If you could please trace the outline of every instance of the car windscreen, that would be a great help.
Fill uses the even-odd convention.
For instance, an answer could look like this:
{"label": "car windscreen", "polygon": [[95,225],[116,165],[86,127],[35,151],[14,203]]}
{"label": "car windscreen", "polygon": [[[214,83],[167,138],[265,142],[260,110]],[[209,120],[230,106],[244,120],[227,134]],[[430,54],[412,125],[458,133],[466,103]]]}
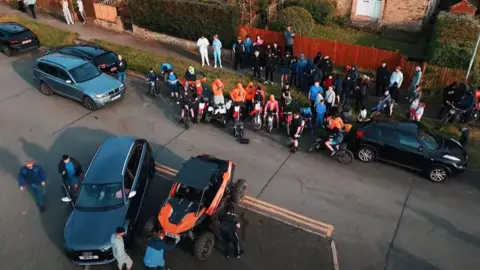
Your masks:
{"label": "car windscreen", "polygon": [[97,77],[102,74],[100,70],[93,64],[89,62],[84,64],[70,70],[69,71],[76,83],[82,83],[93,79]]}
{"label": "car windscreen", "polygon": [[107,52],[98,56],[94,61],[97,66],[100,65],[106,64],[107,65],[111,64],[115,62],[117,58],[117,56],[115,53],[111,52]]}
{"label": "car windscreen", "polygon": [[122,183],[112,183],[108,184],[83,184],[79,192],[76,203],[76,208],[80,210],[89,211],[102,211],[110,209],[117,208],[124,205],[124,194],[122,186]]}
{"label": "car windscreen", "polygon": [[435,150],[441,148],[443,143],[443,140],[440,136],[436,135],[435,135],[427,131],[420,131],[418,137],[421,142],[427,147],[432,150]]}

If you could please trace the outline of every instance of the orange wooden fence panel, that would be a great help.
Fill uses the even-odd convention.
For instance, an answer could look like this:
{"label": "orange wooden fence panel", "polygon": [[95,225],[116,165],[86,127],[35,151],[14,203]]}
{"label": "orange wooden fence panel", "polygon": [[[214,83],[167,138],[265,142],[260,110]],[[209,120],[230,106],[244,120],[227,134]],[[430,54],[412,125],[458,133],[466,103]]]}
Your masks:
{"label": "orange wooden fence panel", "polygon": [[97,19],[99,19],[115,23],[117,19],[117,8],[113,6],[100,4],[101,3],[94,3],[95,14]]}

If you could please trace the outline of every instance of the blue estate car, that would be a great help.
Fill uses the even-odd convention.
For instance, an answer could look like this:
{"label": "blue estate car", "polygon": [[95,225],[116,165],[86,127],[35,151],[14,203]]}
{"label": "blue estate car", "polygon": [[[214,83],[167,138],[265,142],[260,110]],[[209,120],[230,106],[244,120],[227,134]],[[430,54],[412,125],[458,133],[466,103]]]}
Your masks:
{"label": "blue estate car", "polygon": [[103,107],[107,104],[121,98],[125,92],[124,85],[116,79],[101,72],[97,66],[89,61],[72,56],[54,53],[42,57],[37,60],[33,71],[34,79],[39,83],[41,92],[45,95],[57,94],[80,102],[89,110],[94,110]]}

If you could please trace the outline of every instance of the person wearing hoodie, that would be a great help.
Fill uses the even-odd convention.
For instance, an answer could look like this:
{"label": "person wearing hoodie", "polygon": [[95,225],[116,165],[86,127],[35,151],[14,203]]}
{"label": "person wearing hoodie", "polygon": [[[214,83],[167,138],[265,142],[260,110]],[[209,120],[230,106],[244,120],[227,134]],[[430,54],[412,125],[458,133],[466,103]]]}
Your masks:
{"label": "person wearing hoodie", "polygon": [[311,102],[311,107],[313,111],[315,103],[317,96],[317,94],[320,93],[323,95],[323,90],[319,83],[319,81],[315,81],[314,85],[312,86],[311,87],[308,94],[308,98],[309,98]]}
{"label": "person wearing hoodie", "polygon": [[302,91],[303,90],[306,94],[310,88],[309,87],[314,84],[315,81],[313,75],[314,77],[314,74],[315,68],[313,64],[313,61],[310,57],[307,61],[307,65],[305,74],[305,78],[303,87]]}
{"label": "person wearing hoodie", "polygon": [[286,52],[285,56],[282,57],[280,61],[280,65],[281,81],[281,86],[285,85],[284,84],[284,82],[288,81],[288,76],[290,72],[290,69],[291,57],[289,52]]}
{"label": "person wearing hoodie", "polygon": [[247,114],[248,116],[253,109],[253,102],[255,97],[256,91],[256,89],[253,83],[254,82],[249,82],[249,83],[245,89],[245,105]]}
{"label": "person wearing hoodie", "polygon": [[180,237],[174,239],[166,236],[164,231],[157,228],[155,228],[154,234],[152,238],[148,242],[144,257],[144,264],[148,270],[168,270],[165,265],[165,259],[164,252],[170,250],[174,249],[176,245],[180,241]]}
{"label": "person wearing hoodie", "polygon": [[387,68],[385,62],[381,62],[383,63],[377,68],[376,75],[376,95],[379,96],[383,95],[384,91],[387,86],[390,75],[390,73]]}
{"label": "person wearing hoodie", "polygon": [[304,52],[300,54],[300,59],[298,60],[296,74],[297,72],[298,80],[298,87],[302,89],[304,89],[305,84],[305,80],[308,64],[307,60],[305,58]]}
{"label": "person wearing hoodie", "polygon": [[390,83],[389,87],[393,86],[394,83],[397,83],[398,88],[400,88],[402,84],[404,77],[403,79],[403,74],[401,71],[401,67],[399,66],[397,66],[395,70],[391,75],[390,78]]}
{"label": "person wearing hoodie", "polygon": [[350,96],[350,93],[352,93],[354,89],[354,82],[351,77],[347,76],[345,80],[343,82],[341,94],[342,105],[348,105]]}
{"label": "person wearing hoodie", "polygon": [[260,78],[261,62],[260,53],[257,49],[254,53],[253,59],[252,60],[252,64],[253,76],[254,80],[260,80]]}
{"label": "person wearing hoodie", "polygon": [[417,66],[415,72],[408,90],[409,91],[409,95],[408,98],[410,99],[414,98],[417,87],[420,86],[421,82],[422,75],[422,71],[420,66]]}
{"label": "person wearing hoodie", "polygon": [[332,74],[329,74],[325,80],[324,80],[323,84],[324,88],[328,89],[330,86],[334,86],[335,82],[335,80]]}
{"label": "person wearing hoodie", "polygon": [[201,57],[202,66],[206,65],[205,64],[205,63],[209,66],[210,66],[209,62],[208,51],[208,47],[210,44],[210,43],[206,37],[202,36],[197,40],[197,44],[196,44],[199,49],[199,50]]}
{"label": "person wearing hoodie", "polygon": [[234,70],[237,70],[238,67],[240,67],[240,69],[243,69],[243,59],[245,51],[244,50],[244,46],[240,36],[239,38],[238,36],[237,42],[233,44],[232,51],[233,49],[234,57]]}
{"label": "person wearing hoodie", "polygon": [[274,42],[272,47],[271,50],[277,62],[280,60],[281,56],[281,51],[276,42]]}
{"label": "person wearing hoodie", "polygon": [[358,74],[357,65],[353,65],[348,71],[347,73],[347,77],[350,77],[353,82],[356,83],[358,78]]}
{"label": "person wearing hoodie", "polygon": [[244,51],[244,66],[250,66],[251,64],[252,57],[253,51],[253,42],[250,37],[251,36],[247,35],[243,43]]}
{"label": "person wearing hoodie", "polygon": [[221,70],[222,68],[221,54],[222,44],[220,40],[218,35],[214,35],[212,44],[214,56],[214,68],[217,68],[217,65]]}
{"label": "person wearing hoodie", "polygon": [[291,55],[293,55],[294,47],[294,38],[295,34],[291,31],[291,27],[292,26],[288,25],[285,30],[284,32],[285,46],[285,50],[289,52],[290,52]]}
{"label": "person wearing hoodie", "polygon": [[355,88],[356,107],[356,111],[359,111],[361,107],[363,107],[364,102],[366,98],[368,85],[369,81],[368,77],[365,75],[364,75],[361,80],[359,84]]}
{"label": "person wearing hoodie", "polygon": [[297,71],[298,61],[298,57],[294,56],[296,57],[293,57],[290,66],[291,75],[290,78],[290,85],[297,86],[298,86]]}
{"label": "person wearing hoodie", "polygon": [[317,67],[321,68],[322,54],[321,52],[317,52],[317,55],[315,56],[313,60],[313,64]]}
{"label": "person wearing hoodie", "polygon": [[263,68],[263,67],[265,56],[264,40],[258,35],[256,36],[256,40],[253,44],[254,48],[254,51],[258,51],[260,53],[259,58],[260,56],[260,70],[264,69]]}
{"label": "person wearing hoodie", "polygon": [[272,51],[269,51],[266,59],[265,78],[265,84],[270,83],[273,85],[273,75],[276,68],[276,59]]}
{"label": "person wearing hoodie", "polygon": [[330,58],[329,56],[325,56],[323,60],[322,67],[324,74],[325,77],[327,77],[331,74],[333,73],[334,67],[333,63]]}

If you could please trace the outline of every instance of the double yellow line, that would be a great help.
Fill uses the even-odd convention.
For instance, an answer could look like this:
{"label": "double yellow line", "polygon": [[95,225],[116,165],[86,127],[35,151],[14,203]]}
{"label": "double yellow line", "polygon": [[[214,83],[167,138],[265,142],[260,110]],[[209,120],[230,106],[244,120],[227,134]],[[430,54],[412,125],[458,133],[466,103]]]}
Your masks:
{"label": "double yellow line", "polygon": [[[326,237],[331,237],[334,229],[334,226],[319,221],[308,217],[306,217],[291,211],[269,203],[268,203],[246,195],[241,203],[244,207],[259,213],[267,215],[281,221],[319,234]],[[179,171],[156,162],[155,165],[157,173],[160,173],[164,177],[171,180],[170,177],[174,177]]]}

